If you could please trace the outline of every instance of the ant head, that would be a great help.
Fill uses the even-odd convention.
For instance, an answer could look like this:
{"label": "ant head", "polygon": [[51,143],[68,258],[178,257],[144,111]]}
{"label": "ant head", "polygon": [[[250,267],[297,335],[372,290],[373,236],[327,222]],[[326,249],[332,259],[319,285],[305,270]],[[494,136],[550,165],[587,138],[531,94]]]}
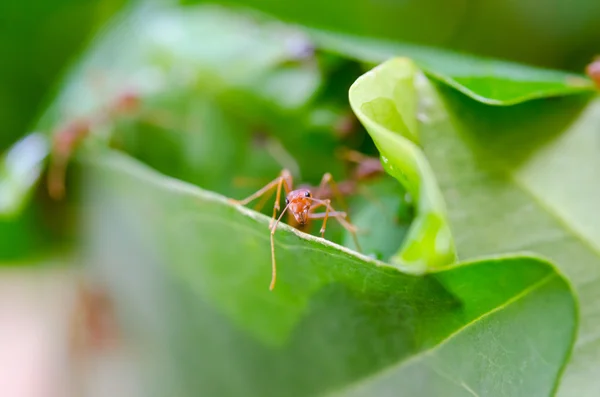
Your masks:
{"label": "ant head", "polygon": [[308,220],[308,213],[310,209],[312,202],[312,195],[309,189],[297,189],[289,193],[286,198],[286,204],[298,223],[302,225],[306,224]]}

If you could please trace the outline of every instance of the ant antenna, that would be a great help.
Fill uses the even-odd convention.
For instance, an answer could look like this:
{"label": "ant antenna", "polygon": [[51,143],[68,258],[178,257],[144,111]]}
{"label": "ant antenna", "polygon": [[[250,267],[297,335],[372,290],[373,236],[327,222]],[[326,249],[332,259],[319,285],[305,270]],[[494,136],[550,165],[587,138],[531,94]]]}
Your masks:
{"label": "ant antenna", "polygon": [[271,248],[272,270],[272,277],[269,289],[272,290],[274,289],[276,280],[276,264],[274,244],[274,235],[277,227],[280,221],[287,210],[290,204],[288,203],[283,210],[271,228],[270,236]]}

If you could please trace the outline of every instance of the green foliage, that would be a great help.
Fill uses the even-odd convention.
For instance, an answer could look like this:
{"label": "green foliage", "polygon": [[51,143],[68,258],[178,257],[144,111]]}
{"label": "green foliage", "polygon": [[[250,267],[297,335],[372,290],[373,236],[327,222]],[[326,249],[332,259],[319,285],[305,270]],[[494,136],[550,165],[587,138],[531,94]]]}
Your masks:
{"label": "green foliage", "polygon": [[22,207],[27,204],[28,199],[42,171],[45,159],[49,150],[47,138],[41,134],[37,133],[28,136],[18,142],[5,153],[0,164],[0,179],[2,182],[0,185],[0,215],[4,218],[9,218],[13,216],[17,216],[22,211]]}
{"label": "green foliage", "polygon": [[[363,77],[360,84],[353,85],[350,91],[350,100],[354,111],[370,133],[380,153],[386,171],[404,185],[415,200],[418,214],[413,221],[408,235],[401,250],[392,260],[402,267],[408,264],[408,271],[414,270],[418,272],[431,268],[454,262],[455,258],[454,245],[445,217],[445,207],[427,160],[416,143],[419,139],[417,128],[417,97],[413,82],[415,70],[414,64],[406,63],[405,67],[394,68],[391,75],[381,79],[382,81],[391,80],[397,84],[379,84],[368,76]],[[384,125],[387,129],[380,128],[380,124]]]}
{"label": "green foliage", "polygon": [[[574,284],[582,301],[582,313],[592,313],[598,305],[594,286],[597,272],[599,235],[594,225],[596,199],[597,156],[593,149],[597,141],[598,101],[589,102],[589,97],[568,97],[528,102],[515,107],[497,108],[478,103],[442,86],[436,90],[422,79],[415,84],[423,102],[420,108],[420,138],[424,152],[434,171],[448,207],[450,223],[460,258],[471,258],[494,253],[521,251],[537,252],[555,261]],[[593,335],[597,333],[598,323],[593,316],[585,315],[581,318],[580,340],[568,367],[560,393],[571,396],[572,390],[579,390],[579,395],[592,395],[598,385],[596,376],[591,376],[597,363],[600,351]],[[356,86],[366,86],[371,92],[370,102],[395,101],[391,95],[406,85],[404,75],[411,62],[398,58],[385,63],[357,81]],[[378,114],[376,119],[371,116],[369,131],[377,141],[381,132],[392,133],[395,127],[384,115]],[[387,87],[387,91],[381,93],[380,86]],[[366,107],[368,102],[354,106]]]}
{"label": "green foliage", "polygon": [[[76,156],[81,178],[68,178],[67,193],[79,204],[76,220],[81,244],[74,247],[115,299],[127,340],[140,352],[145,395],[292,396],[333,395],[347,396],[594,395],[600,351],[597,341],[597,267],[600,238],[595,208],[599,106],[590,81],[582,76],[372,37],[375,27],[363,26],[354,36],[289,25],[266,17],[212,6],[172,8],[138,6],[114,19],[65,79],[57,95],[36,126],[36,131],[5,154],[0,169],[0,237],[13,247],[0,253],[11,260],[44,245],[37,213],[62,215],[37,192],[50,146],[45,138],[76,119],[90,120],[90,135]],[[243,198],[276,177],[283,166],[291,170],[297,183],[317,184],[325,171],[341,181],[353,174],[338,152],[344,147],[379,156],[388,175],[357,184],[348,201],[352,222],[358,226],[363,253],[355,252],[351,237],[331,220],[324,240],[281,224],[274,236],[279,278],[274,292],[269,292],[270,269],[269,218],[249,208],[232,205],[226,198]],[[315,20],[339,9],[329,2],[311,25],[344,29],[359,4],[351,1],[340,19]],[[452,17],[461,8],[434,3],[445,9],[434,44],[455,29]],[[137,106],[125,112],[107,113],[126,94],[134,94]],[[397,33],[421,35],[412,22]],[[381,23],[381,34],[390,36],[389,23]],[[261,212],[271,215],[273,198]],[[422,12],[410,1],[406,11]]]}
{"label": "green foliage", "polygon": [[[600,32],[597,28],[597,22],[600,17],[600,2],[585,0],[576,0],[567,4],[560,0],[547,0],[542,4],[535,0],[522,0],[518,2],[495,1],[473,2],[461,0],[389,0],[371,1],[355,0],[324,2],[319,0],[307,0],[300,2],[282,2],[278,0],[225,0],[220,3],[252,7],[271,14],[290,22],[335,32],[435,47],[518,61],[545,67],[578,70],[597,53],[600,40]],[[184,3],[203,3],[203,0],[184,0]]]}
{"label": "green foliage", "polygon": [[16,2],[6,0],[0,4],[0,15],[2,26],[0,36],[0,49],[2,60],[0,64],[0,124],[2,128],[0,135],[0,152],[21,136],[33,125],[33,121],[48,98],[53,85],[63,69],[82,49],[91,35],[116,11],[124,4],[126,0],[95,0],[82,2],[75,0],[29,0]]}
{"label": "green foliage", "polygon": [[379,63],[396,56],[406,56],[414,60],[429,76],[446,84],[481,102],[493,105],[511,105],[538,98],[567,95],[594,91],[592,81],[580,75],[553,70],[541,69],[495,59],[484,58],[437,49],[381,40],[317,31],[312,31],[312,35],[318,43],[329,50],[358,59],[364,62]]}
{"label": "green foliage", "polygon": [[283,225],[275,236],[280,280],[273,292],[268,290],[270,254],[267,217],[229,203],[223,197],[161,175],[122,155],[104,153],[89,157],[88,192],[91,211],[87,212],[88,256],[92,263],[101,264],[102,276],[119,299],[130,341],[152,357],[146,368],[154,379],[163,379],[162,389],[152,382],[144,395],[301,396],[325,394],[366,396],[383,395],[464,395],[474,390],[480,395],[548,395],[553,390],[575,334],[575,303],[568,284],[551,265],[539,258],[522,256],[490,258],[445,268],[425,276],[412,276],[321,239],[309,236]]}

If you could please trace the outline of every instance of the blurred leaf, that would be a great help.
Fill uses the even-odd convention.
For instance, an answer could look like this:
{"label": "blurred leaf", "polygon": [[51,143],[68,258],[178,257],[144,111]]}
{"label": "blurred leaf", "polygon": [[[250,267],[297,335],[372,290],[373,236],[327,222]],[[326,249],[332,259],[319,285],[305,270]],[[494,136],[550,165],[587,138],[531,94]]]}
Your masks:
{"label": "blurred leaf", "polygon": [[[530,251],[542,254],[552,259],[573,283],[581,299],[581,327],[577,343],[559,390],[559,395],[594,396],[600,386],[597,375],[600,358],[600,345],[596,336],[600,331],[600,322],[595,314],[599,305],[600,255],[600,220],[597,205],[600,194],[600,164],[599,149],[600,100],[589,102],[589,96],[576,96],[534,101],[505,108],[485,106],[443,86],[438,86],[437,93],[425,79],[415,81],[422,105],[420,129],[422,146],[434,170],[448,207],[449,218],[460,258],[468,258],[513,251]],[[405,87],[404,71],[406,60],[390,60],[360,79],[358,84],[373,80],[377,86],[386,86],[390,92],[395,92],[394,87]],[[375,134],[380,130],[393,127],[384,119],[371,119],[368,127],[377,126],[371,132]],[[563,320],[555,317],[556,323]]]}
{"label": "blurred leaf", "polygon": [[28,205],[22,209],[18,215],[8,218],[0,219],[0,266],[11,265],[25,263],[20,260],[39,255],[42,248],[47,248],[47,244],[41,231],[40,218],[41,220],[40,208],[32,203],[28,203]]}
{"label": "blurred leaf", "polygon": [[0,262],[0,266],[8,264],[22,264],[17,260],[39,255],[41,249],[48,248],[50,240],[48,226],[43,220],[42,209],[39,203],[33,203],[28,200],[35,194],[38,184],[38,176],[42,171],[49,147],[46,137],[38,132],[24,137],[4,153],[0,160],[0,260],[9,262]]}
{"label": "blurred leaf", "polygon": [[141,98],[193,88],[198,91],[215,96],[228,105],[244,112],[248,117],[256,113],[269,114],[275,108],[289,112],[299,111],[309,101],[321,84],[320,70],[310,54],[298,53],[298,46],[310,44],[299,30],[274,21],[258,21],[215,6],[208,6],[184,9],[170,7],[140,6],[122,14],[113,20],[79,63],[67,77],[63,88],[41,122],[42,126],[52,125],[61,120],[88,116],[119,99],[123,94],[132,93]]}
{"label": "blurred leaf", "polygon": [[[410,196],[394,178],[381,176],[374,182],[360,184],[351,205],[352,223],[359,229],[358,238],[362,251],[367,255],[383,261],[389,261],[397,251],[399,243],[403,241],[413,220],[412,203],[405,199]],[[349,247],[354,247],[351,234],[345,230],[343,245]]]}
{"label": "blurred leaf", "polygon": [[32,127],[36,116],[64,68],[81,49],[94,32],[115,12],[125,4],[126,0],[94,0],[90,1],[66,0],[28,0],[23,2],[7,1],[0,2],[0,51],[2,58],[0,65],[0,123],[2,130],[0,137],[0,151],[2,151],[16,139],[26,134],[27,129]]}
{"label": "blurred leaf", "polygon": [[575,329],[575,304],[567,282],[545,261],[532,257],[498,257],[447,268],[420,277],[403,274],[395,269],[284,225],[275,234],[279,276],[275,291],[269,292],[270,264],[268,218],[247,209],[229,204],[225,198],[161,175],[124,156],[106,152],[88,157],[86,181],[88,204],[84,219],[87,244],[86,256],[118,299],[121,317],[137,350],[145,353],[146,395],[305,396],[324,394],[355,395],[414,395],[425,389],[425,395],[462,395],[473,390],[483,395],[511,394],[549,395],[570,349]]}
{"label": "blurred leaf", "polygon": [[[600,17],[600,3],[592,0],[575,0],[567,4],[561,0],[547,0],[542,4],[537,0],[473,2],[464,0],[382,0],[376,1],[350,0],[342,2],[324,2],[317,0],[307,0],[300,2],[282,2],[278,0],[224,0],[220,2],[255,8],[287,21],[311,27],[369,37],[386,39],[421,45],[427,45],[523,62],[542,66],[578,70],[596,54],[600,40],[600,32],[597,28],[597,22]],[[196,3],[202,0],[184,0],[185,3]]]}
{"label": "blurred leaf", "polygon": [[[416,216],[399,252],[392,258],[392,263],[402,266],[406,271],[421,272],[452,263],[455,259],[454,243],[446,219],[445,206],[429,165],[422,151],[415,142],[418,141],[417,120],[417,98],[413,83],[414,75],[417,72],[413,63],[407,60],[398,60],[394,68],[379,69],[377,74],[371,73],[362,76],[350,89],[350,103],[355,113],[371,135],[380,153],[385,170],[400,182],[415,200]],[[388,81],[394,81],[397,85],[391,85]]]}
{"label": "blurred leaf", "polygon": [[49,145],[45,136],[39,133],[34,133],[24,138],[12,146],[3,156],[0,163],[0,219],[18,216],[28,198],[31,196],[39,175],[42,171],[49,149]]}
{"label": "blurred leaf", "polygon": [[[331,131],[331,124],[315,124],[311,117],[321,106],[312,102],[323,84],[321,67],[314,55],[308,39],[298,30],[273,21],[258,20],[213,6],[184,9],[140,6],[121,15],[111,23],[65,80],[64,86],[38,124],[38,129],[56,134],[72,121],[82,119],[91,121],[92,134],[100,138],[112,135],[122,148],[143,159],[164,172],[218,191],[226,191],[235,176],[275,177],[283,166],[296,166],[306,181],[318,181],[325,169],[335,174],[340,172],[339,161],[332,155],[338,139]],[[281,147],[278,152],[294,147],[294,164],[281,164],[279,156],[267,152],[269,166],[260,175],[252,174],[255,166],[250,158],[257,156],[251,143],[255,135],[273,136],[271,140]],[[125,95],[132,95],[140,106],[124,117],[117,106]]]}
{"label": "blurred leaf", "polygon": [[411,58],[430,76],[450,86],[479,101],[492,105],[510,105],[542,97],[559,96],[594,91],[593,83],[585,76],[558,71],[542,69],[495,59],[488,59],[465,54],[454,53],[450,51],[382,40],[311,30],[311,37],[323,48],[364,62],[379,63],[397,56],[405,56]]}

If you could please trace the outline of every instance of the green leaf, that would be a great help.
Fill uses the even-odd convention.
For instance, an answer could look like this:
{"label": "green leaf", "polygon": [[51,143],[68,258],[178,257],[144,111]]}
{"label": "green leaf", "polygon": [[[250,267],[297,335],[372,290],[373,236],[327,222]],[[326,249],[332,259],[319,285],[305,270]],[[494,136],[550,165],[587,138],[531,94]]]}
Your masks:
{"label": "green leaf", "polygon": [[[394,178],[390,177],[379,176],[378,180],[362,184],[353,198],[350,211],[352,223],[359,229],[358,237],[362,252],[385,262],[389,262],[398,249],[399,242],[404,240],[412,222],[413,218],[412,198]],[[354,247],[352,234],[345,230],[343,244],[347,247]]]}
{"label": "green leaf", "polygon": [[8,150],[4,154],[0,162],[0,219],[14,218],[19,215],[27,201],[32,194],[33,190],[37,183],[40,174],[49,151],[49,144],[45,136],[40,133],[35,133],[27,136],[15,144]]}
{"label": "green leaf", "polygon": [[105,107],[125,93],[133,93],[143,99],[161,94],[191,89],[216,96],[222,101],[249,115],[253,112],[269,113],[269,109],[275,108],[289,112],[299,111],[314,96],[321,83],[321,74],[317,64],[303,58],[296,47],[309,43],[301,31],[271,20],[255,20],[213,5],[187,8],[138,6],[118,16],[92,44],[86,54],[66,78],[64,86],[40,121],[39,129],[46,129],[63,120],[89,116]]}
{"label": "green leaf", "polygon": [[538,98],[591,92],[595,90],[593,82],[582,75],[538,68],[494,59],[478,57],[436,48],[419,46],[390,41],[311,30],[311,37],[323,48],[364,62],[379,63],[394,57],[402,56],[411,58],[429,76],[442,82],[481,102],[491,105],[511,105]]}
{"label": "green leaf", "polygon": [[55,80],[62,74],[63,70],[82,49],[90,38],[107,19],[126,4],[128,0],[94,0],[83,2],[76,0],[57,0],[49,2],[45,0],[32,0],[25,3],[13,3],[3,2],[0,6],[0,15],[2,15],[2,33],[0,37],[0,50],[3,60],[0,64],[0,123],[2,130],[0,137],[0,152],[25,135],[35,122],[36,117],[55,87]]}
{"label": "green leaf", "polygon": [[[451,49],[464,53],[483,54],[499,58],[517,60],[528,64],[545,65],[562,69],[573,68],[579,69],[597,53],[600,40],[600,31],[593,28],[600,17],[600,3],[588,0],[575,0],[565,7],[562,0],[546,0],[542,8],[536,0],[524,0],[517,2],[476,2],[437,0],[372,1],[352,0],[325,3],[319,0],[307,0],[300,2],[282,2],[278,0],[220,0],[221,3],[239,4],[244,7],[252,7],[285,20],[302,25],[361,36],[385,39],[408,43],[418,46],[433,46]],[[198,3],[204,0],[184,0],[185,3]]]}
{"label": "green leaf", "polygon": [[[436,90],[425,80],[416,80],[415,84],[420,102],[420,135],[422,147],[433,168],[448,207],[448,214],[459,257],[464,259],[512,251],[526,251],[539,253],[553,260],[573,283],[582,305],[578,340],[559,390],[559,395],[591,396],[596,394],[600,384],[597,374],[600,357],[600,345],[596,336],[600,333],[600,322],[595,314],[600,303],[597,292],[600,288],[600,219],[597,204],[600,193],[600,158],[597,154],[600,119],[600,100],[590,101],[586,95],[534,101],[510,107],[490,107],[472,100],[451,89],[439,85]],[[395,59],[381,65],[358,80],[356,84],[375,83],[374,93],[383,85],[390,87],[407,85],[403,78],[394,78],[406,68],[407,61]],[[377,130],[368,127],[374,136],[381,130],[394,127],[381,118],[376,124]],[[555,316],[555,323],[563,320]]]}
{"label": "green leaf", "polygon": [[[335,139],[328,126],[310,129],[306,108],[316,95],[322,83],[322,72],[316,60],[298,53],[298,46],[310,44],[300,30],[273,21],[255,20],[215,6],[207,6],[183,9],[172,7],[150,7],[141,5],[128,10],[114,19],[65,78],[59,91],[36,125],[36,129],[48,136],[62,131],[74,121],[89,120],[92,138],[106,143],[108,135],[127,135],[116,137],[124,149],[146,160],[153,159],[156,167],[186,180],[200,183],[213,190],[219,190],[235,176],[232,168],[253,171],[253,164],[243,163],[245,152],[252,150],[250,133],[265,130],[275,131],[285,146],[299,149],[299,162],[308,177],[319,178],[310,163],[332,164],[330,171],[335,172],[333,150]],[[0,188],[0,214],[25,206],[30,196],[20,187]],[[125,95],[132,95],[139,100],[139,106],[129,115],[113,114],[115,105]],[[12,184],[34,185],[39,179],[44,168],[37,166],[22,182],[13,180]],[[268,177],[272,178],[281,168],[282,164],[270,164]],[[156,145],[157,138],[167,145]],[[236,144],[219,144],[225,140]],[[228,133],[223,136],[223,124]]]}
{"label": "green leaf", "polygon": [[[414,199],[417,214],[399,251],[390,261],[407,271],[420,272],[451,263],[455,260],[454,245],[446,218],[445,206],[429,165],[422,151],[414,141],[418,141],[416,92],[413,85],[415,65],[406,59],[399,67],[389,68],[379,74],[369,74],[362,76],[359,83],[353,85],[350,90],[350,103],[357,116],[370,133],[380,153],[385,170],[404,186]],[[373,78],[381,78],[382,81],[393,80],[398,85],[380,84]],[[390,76],[381,77],[381,73],[390,72]]]}
{"label": "green leaf", "polygon": [[[49,145],[45,136],[39,133],[34,133],[23,138],[6,151],[0,159],[0,266],[31,263],[21,259],[39,256],[41,252],[56,244],[55,236],[59,234],[50,217],[43,214],[43,206],[30,200],[35,194],[38,183],[38,178],[42,172],[49,149]],[[53,211],[56,216],[65,215],[54,206]]]}
{"label": "green leaf", "polygon": [[534,257],[519,256],[490,258],[436,271],[424,276],[405,275],[396,269],[282,224],[275,235],[279,282],[272,293],[268,288],[270,276],[269,218],[245,208],[229,204],[225,198],[159,174],[125,156],[109,152],[89,154],[86,161],[86,210],[83,221],[87,243],[86,258],[116,297],[121,316],[136,351],[144,352],[147,395],[306,396],[332,393],[346,395],[413,395],[423,387],[463,396],[471,389],[483,395],[518,394],[521,389],[539,396],[550,394],[570,348],[575,330],[575,303],[568,284],[547,261]]}

